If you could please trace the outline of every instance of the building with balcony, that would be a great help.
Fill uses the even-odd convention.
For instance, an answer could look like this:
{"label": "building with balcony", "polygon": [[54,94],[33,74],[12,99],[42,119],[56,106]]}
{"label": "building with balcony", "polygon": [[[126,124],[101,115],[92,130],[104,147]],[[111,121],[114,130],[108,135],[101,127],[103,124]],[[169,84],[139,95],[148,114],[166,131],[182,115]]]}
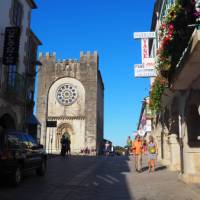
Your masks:
{"label": "building with balcony", "polygon": [[157,40],[153,43],[151,43],[151,50],[150,54],[155,55],[156,63],[156,67],[158,71],[158,75],[155,79],[151,88],[150,101],[151,108],[156,112],[152,125],[153,129],[152,133],[155,135],[159,148],[159,157],[170,169],[180,171],[180,177],[186,182],[200,182],[200,96],[200,32],[199,27],[200,3],[198,0],[194,1],[184,0],[157,0],[154,7],[151,30],[157,32]]}
{"label": "building with balcony", "polygon": [[0,125],[0,129],[9,130],[9,129],[16,130],[25,130],[27,129],[34,134],[33,127],[37,124],[33,124],[33,118],[34,94],[34,88],[36,69],[37,48],[41,43],[37,37],[30,28],[31,14],[32,9],[38,8],[33,0],[0,0],[0,11],[1,15],[0,20]]}

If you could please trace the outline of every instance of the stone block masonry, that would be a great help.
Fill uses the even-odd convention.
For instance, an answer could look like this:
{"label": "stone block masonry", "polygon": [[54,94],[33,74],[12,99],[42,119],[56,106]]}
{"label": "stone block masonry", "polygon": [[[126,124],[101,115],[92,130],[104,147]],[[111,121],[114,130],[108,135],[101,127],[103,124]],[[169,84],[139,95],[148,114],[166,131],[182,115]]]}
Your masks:
{"label": "stone block masonry", "polygon": [[[96,51],[92,54],[89,51],[85,54],[80,51],[80,61],[71,59],[60,60],[56,60],[56,53],[51,54],[49,53],[44,54],[40,53],[39,58],[42,65],[39,71],[38,78],[38,88],[37,111],[37,116],[41,124],[41,133],[39,137],[41,142],[46,148],[48,152],[60,152],[60,141],[59,141],[63,134],[68,134],[71,140],[71,144],[72,152],[78,153],[81,149],[88,148],[98,151],[101,145],[101,142],[103,138],[103,120],[104,118],[103,113],[104,105],[103,107],[104,97],[104,87],[99,68],[98,55]],[[46,120],[57,120],[57,127],[53,128],[46,127]]]}

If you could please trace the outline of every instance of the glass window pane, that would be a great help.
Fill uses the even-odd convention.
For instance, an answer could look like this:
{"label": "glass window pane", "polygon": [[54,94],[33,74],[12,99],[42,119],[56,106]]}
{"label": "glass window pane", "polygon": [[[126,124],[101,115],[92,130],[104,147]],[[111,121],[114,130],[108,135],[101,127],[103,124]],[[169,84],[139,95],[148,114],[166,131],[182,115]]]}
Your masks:
{"label": "glass window pane", "polygon": [[15,148],[20,146],[20,142],[18,137],[16,136],[18,135],[12,134],[8,134],[7,137],[7,141],[8,147],[12,147]]}
{"label": "glass window pane", "polygon": [[31,135],[27,135],[29,142],[30,147],[37,146],[37,143]]}

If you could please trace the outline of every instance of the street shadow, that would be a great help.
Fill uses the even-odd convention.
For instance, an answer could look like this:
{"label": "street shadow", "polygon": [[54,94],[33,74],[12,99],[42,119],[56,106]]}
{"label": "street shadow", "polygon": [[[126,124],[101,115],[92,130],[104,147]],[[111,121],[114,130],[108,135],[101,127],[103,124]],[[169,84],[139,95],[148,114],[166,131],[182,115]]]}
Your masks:
{"label": "street shadow", "polygon": [[14,200],[18,199],[25,200],[42,200],[46,199],[51,200],[59,200],[63,199],[78,200],[89,200],[114,199],[133,200],[127,179],[127,176],[131,173],[129,167],[129,162],[130,158],[127,156],[112,156],[108,157],[102,156],[85,156],[81,155],[64,157],[57,155],[59,156],[50,156],[47,163],[47,174],[43,177],[38,177],[34,171],[24,177],[19,187],[13,188],[3,182],[0,186],[0,200]]}
{"label": "street shadow", "polygon": [[[129,200],[133,200],[135,199],[131,195],[130,187],[128,179],[129,173],[131,173],[129,166],[130,157],[128,156],[115,156],[111,157],[101,156],[100,158],[99,156],[100,162],[100,163],[93,173],[81,184],[86,185],[90,185],[89,189],[85,188],[85,192],[82,193],[87,193],[87,195],[84,199],[82,196],[81,200],[90,200],[96,199],[94,200],[110,199],[108,200],[115,199]],[[71,195],[69,199],[73,199]],[[80,189],[84,190],[83,188]]]}
{"label": "street shadow", "polygon": [[157,167],[156,166],[155,171],[159,171],[167,169],[167,166],[159,166],[161,167]]}
{"label": "street shadow", "polygon": [[142,172],[147,171],[148,170],[148,166],[146,166],[142,168]]}
{"label": "street shadow", "polygon": [[[160,167],[155,167],[155,171],[159,171],[167,169],[167,167],[165,166],[158,166]],[[148,166],[146,166],[142,168],[142,172],[148,171]]]}

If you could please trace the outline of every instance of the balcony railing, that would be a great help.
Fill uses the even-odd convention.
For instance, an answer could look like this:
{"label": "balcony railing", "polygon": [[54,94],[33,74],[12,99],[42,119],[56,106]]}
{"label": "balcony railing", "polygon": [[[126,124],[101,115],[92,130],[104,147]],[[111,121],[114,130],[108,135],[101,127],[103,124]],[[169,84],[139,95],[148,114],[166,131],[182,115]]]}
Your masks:
{"label": "balcony railing", "polygon": [[22,75],[18,73],[14,72],[11,72],[7,73],[4,80],[1,85],[1,93],[3,93],[3,96],[15,96],[17,98],[21,98],[19,99],[25,100],[26,94],[26,84],[25,77]]}

